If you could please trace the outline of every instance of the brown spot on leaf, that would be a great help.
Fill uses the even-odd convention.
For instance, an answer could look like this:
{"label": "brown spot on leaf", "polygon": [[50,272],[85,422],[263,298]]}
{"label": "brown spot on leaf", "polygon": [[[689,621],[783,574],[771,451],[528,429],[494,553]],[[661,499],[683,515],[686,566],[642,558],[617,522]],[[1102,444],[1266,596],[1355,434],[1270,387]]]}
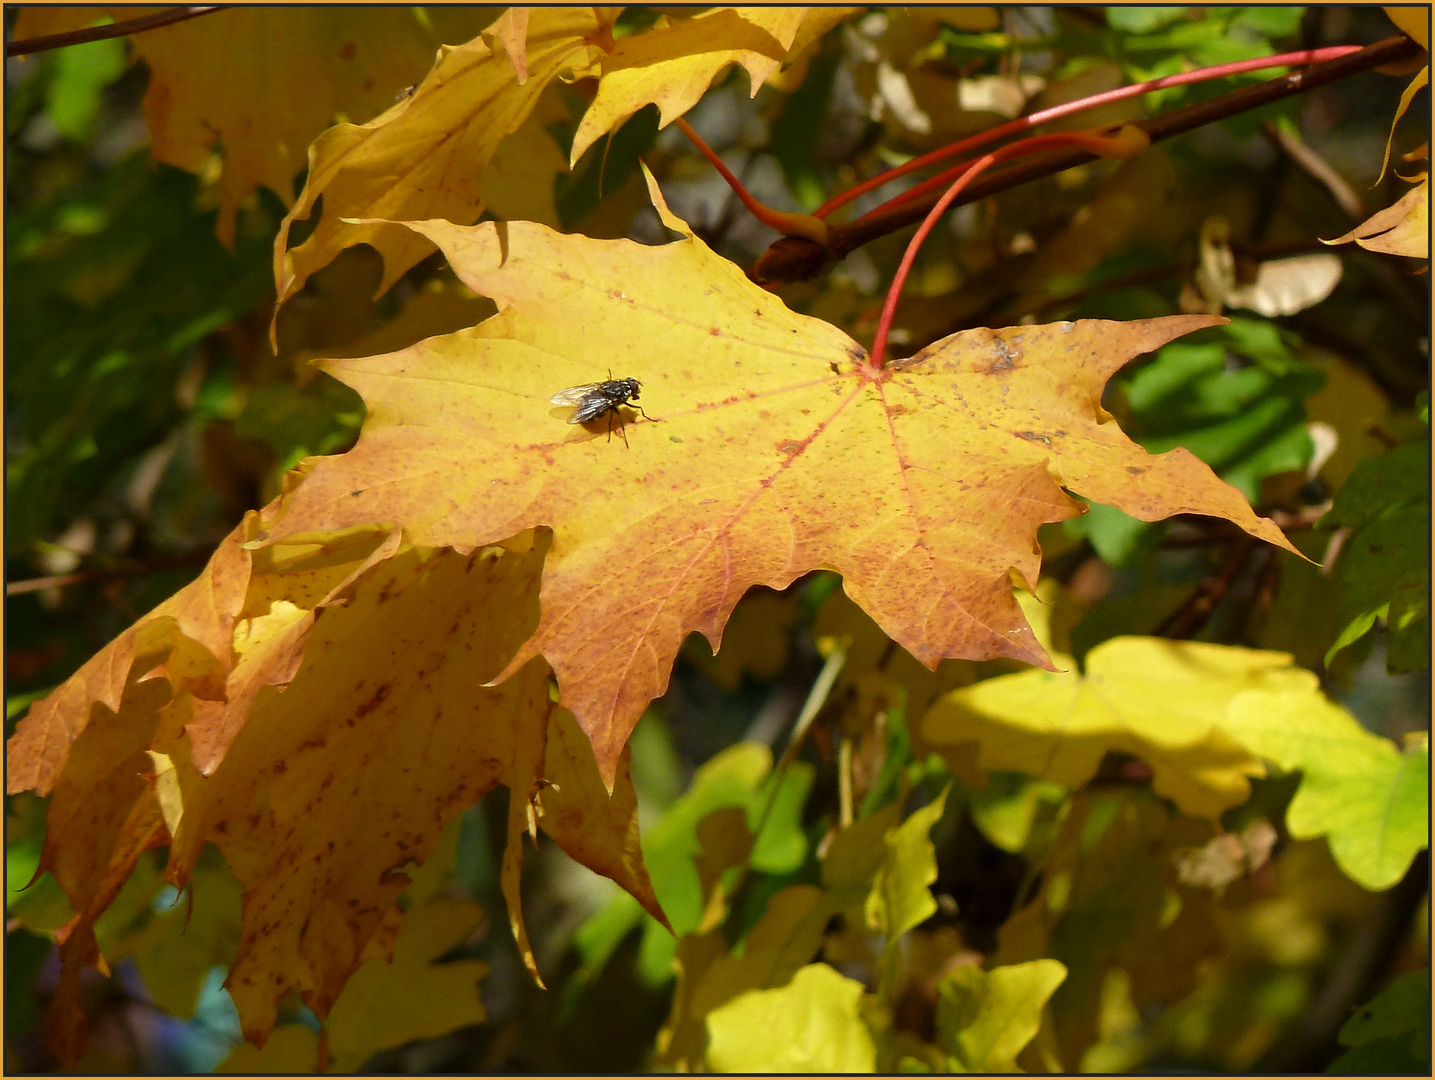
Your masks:
{"label": "brown spot on leaf", "polygon": [[391,691],[391,686],[387,684],[379,687],[369,699],[355,710],[355,716],[361,718],[369,714],[386,700]]}

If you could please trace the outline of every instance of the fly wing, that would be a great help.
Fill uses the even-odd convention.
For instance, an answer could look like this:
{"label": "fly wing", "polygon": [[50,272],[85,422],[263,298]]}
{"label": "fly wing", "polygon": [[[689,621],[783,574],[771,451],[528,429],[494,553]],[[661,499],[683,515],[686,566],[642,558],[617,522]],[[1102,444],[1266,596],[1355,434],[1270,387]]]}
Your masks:
{"label": "fly wing", "polygon": [[573,415],[569,420],[568,424],[579,424],[588,422],[598,418],[617,406],[612,399],[598,392],[594,392],[582,401]]}
{"label": "fly wing", "polygon": [[602,384],[590,383],[567,388],[560,391],[551,397],[550,404],[562,406],[579,406],[599,389]]}

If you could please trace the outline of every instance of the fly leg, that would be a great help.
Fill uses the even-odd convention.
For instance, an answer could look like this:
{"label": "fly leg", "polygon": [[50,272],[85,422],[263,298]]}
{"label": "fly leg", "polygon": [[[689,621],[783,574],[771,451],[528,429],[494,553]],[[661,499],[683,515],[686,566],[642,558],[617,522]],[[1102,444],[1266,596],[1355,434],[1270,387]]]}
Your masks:
{"label": "fly leg", "polygon": [[608,411],[609,420],[608,437],[608,441],[611,442],[611,437],[614,426],[615,416],[618,420],[618,430],[623,439],[626,448],[630,448],[627,438],[624,424],[622,423],[616,407],[610,407]]}

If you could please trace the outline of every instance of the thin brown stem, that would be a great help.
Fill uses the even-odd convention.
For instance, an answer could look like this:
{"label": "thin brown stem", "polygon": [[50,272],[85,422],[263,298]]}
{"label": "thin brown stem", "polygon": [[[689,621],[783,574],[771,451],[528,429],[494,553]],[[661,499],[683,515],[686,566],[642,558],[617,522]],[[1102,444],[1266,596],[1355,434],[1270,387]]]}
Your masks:
{"label": "thin brown stem", "polygon": [[84,571],[60,575],[53,575],[10,582],[6,584],[5,593],[7,597],[74,585],[128,578],[141,577],[164,570],[202,565],[207,562],[211,552],[207,550],[182,556],[154,560],[150,562],[100,570]]}
{"label": "thin brown stem", "polygon": [[1262,134],[1299,167],[1326,190],[1343,213],[1352,221],[1359,221],[1367,217],[1363,201],[1340,174],[1314,150],[1295,136],[1273,123],[1262,124]]}
{"label": "thin brown stem", "polygon": [[1256,540],[1243,533],[1234,539],[1220,568],[1215,575],[1207,579],[1199,590],[1158,628],[1157,635],[1177,640],[1190,639],[1204,626],[1243,569],[1256,549]]}
{"label": "thin brown stem", "polygon": [[6,42],[6,56],[26,55],[79,44],[125,36],[165,26],[222,10],[233,5],[179,6],[168,11],[132,20],[10,42]]}

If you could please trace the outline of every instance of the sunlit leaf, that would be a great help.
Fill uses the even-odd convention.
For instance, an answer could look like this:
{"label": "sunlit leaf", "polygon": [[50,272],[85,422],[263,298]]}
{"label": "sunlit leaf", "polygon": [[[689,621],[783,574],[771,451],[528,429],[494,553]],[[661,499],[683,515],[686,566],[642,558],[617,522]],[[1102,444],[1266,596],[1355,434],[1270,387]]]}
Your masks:
{"label": "sunlit leaf", "polygon": [[799,970],[787,986],[770,990],[753,990],[741,995],[710,1013],[707,1020],[709,1033],[708,1064],[713,1071],[756,1073],[791,1072],[871,1072],[875,1067],[875,1044],[861,1016],[862,984],[841,975],[826,964],[811,964]]}
{"label": "sunlit leaf", "polygon": [[1046,959],[984,971],[973,965],[960,966],[938,984],[937,1043],[952,1058],[950,1071],[985,1073],[1018,1071],[1015,1058],[1036,1035],[1045,1003],[1067,975],[1065,966],[1054,960]]}

